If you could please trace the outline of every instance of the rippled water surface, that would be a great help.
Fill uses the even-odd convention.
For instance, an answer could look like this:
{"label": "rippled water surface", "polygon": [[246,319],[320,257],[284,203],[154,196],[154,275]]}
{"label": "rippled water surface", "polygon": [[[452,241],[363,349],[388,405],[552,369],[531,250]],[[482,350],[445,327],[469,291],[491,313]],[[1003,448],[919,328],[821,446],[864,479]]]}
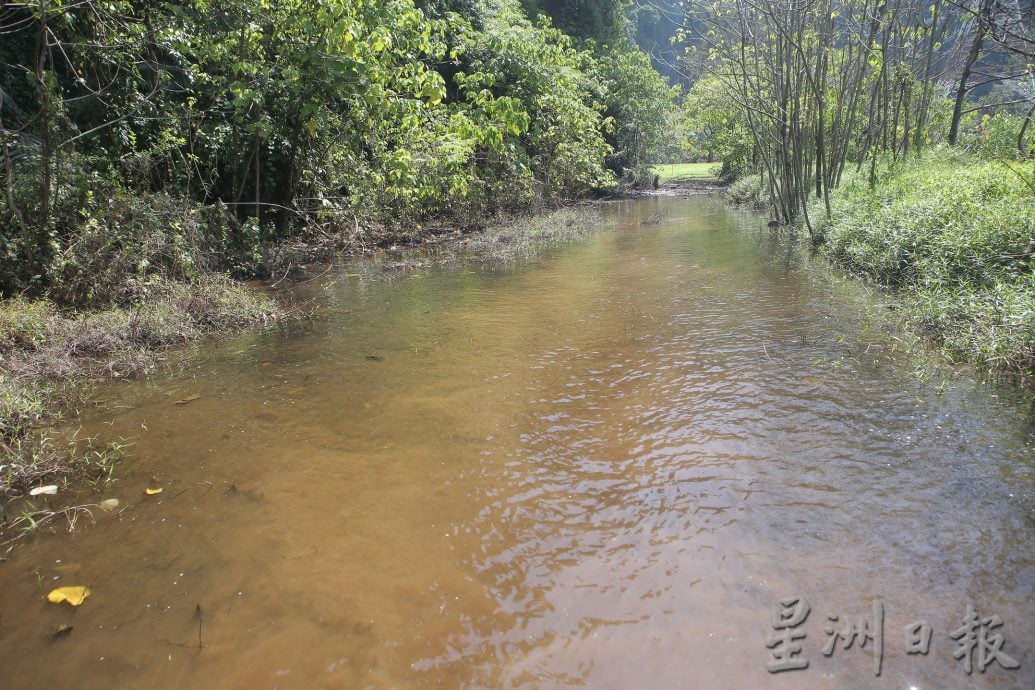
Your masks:
{"label": "rippled water surface", "polygon": [[[44,534],[20,546],[0,569],[0,686],[7,688],[873,688],[1035,688],[1035,416],[1025,393],[960,379],[941,386],[917,376],[868,312],[881,308],[858,288],[819,268],[752,217],[734,215],[708,198],[647,198],[602,209],[602,229],[590,238],[509,270],[427,268],[375,278],[362,266],[333,271],[297,291],[319,305],[317,318],[216,345],[180,373],[116,387],[109,403],[85,422],[87,431],[136,439],[117,484],[82,499],[120,498],[122,512],[82,519],[75,534]],[[966,675],[950,633],[959,628],[969,603],[984,617],[1001,616],[1002,650],[1022,665]],[[769,674],[772,607],[789,595],[808,600],[810,616],[796,629],[808,669]],[[823,655],[831,635],[867,616],[870,633],[884,630],[881,676],[874,674],[874,639]],[[93,594],[78,610],[45,602],[46,591],[61,584],[90,584]],[[903,628],[920,620],[934,630],[927,655],[907,655]],[[884,606],[883,627],[874,620],[874,601]],[[66,636],[50,636],[63,623],[75,626]],[[145,498],[143,488],[156,484],[164,493]]]}

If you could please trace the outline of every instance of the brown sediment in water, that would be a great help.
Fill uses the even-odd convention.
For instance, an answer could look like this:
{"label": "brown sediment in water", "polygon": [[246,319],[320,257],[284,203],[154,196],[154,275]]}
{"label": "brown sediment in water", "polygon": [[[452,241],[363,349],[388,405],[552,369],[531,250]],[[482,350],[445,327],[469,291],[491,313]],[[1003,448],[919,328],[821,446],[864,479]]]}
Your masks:
{"label": "brown sediment in water", "polygon": [[[777,687],[1030,687],[1035,619],[1030,414],[1021,395],[959,379],[936,394],[864,319],[867,295],[831,278],[789,243],[710,199],[649,198],[615,206],[604,231],[516,266],[426,268],[371,281],[333,273],[298,290],[328,308],[313,320],[245,335],[166,379],[123,385],[113,406],[84,420],[87,428],[137,436],[131,463],[110,491],[122,509],[71,535],[39,535],[0,568],[0,658],[11,687],[75,684],[76,688],[165,687]],[[969,602],[1003,618],[1004,649],[1022,662],[1021,669],[964,676],[950,639]],[[812,605],[801,642],[808,670],[768,674],[771,606],[789,595],[804,595]],[[873,676],[871,646],[823,652],[829,615],[868,615],[876,598],[886,606],[885,653],[881,678]],[[921,618],[935,627],[928,656],[905,655],[901,630]],[[76,610],[44,601],[51,586],[89,584],[92,595]],[[75,629],[54,639],[51,632],[72,622]]]}

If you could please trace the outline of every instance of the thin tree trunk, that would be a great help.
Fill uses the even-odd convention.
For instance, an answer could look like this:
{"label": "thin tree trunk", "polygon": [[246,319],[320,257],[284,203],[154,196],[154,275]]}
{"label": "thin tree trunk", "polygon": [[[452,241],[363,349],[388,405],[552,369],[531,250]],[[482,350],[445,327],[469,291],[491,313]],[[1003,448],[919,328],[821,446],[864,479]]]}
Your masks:
{"label": "thin tree trunk", "polygon": [[1024,141],[1026,132],[1031,123],[1032,119],[1035,114],[1035,105],[1028,112],[1024,120],[1024,122],[1018,134],[1017,143],[1018,154],[1021,158],[1028,157],[1031,153],[1025,150]]}
{"label": "thin tree trunk", "polygon": [[942,0],[935,0],[932,6],[932,22],[925,58],[925,62],[916,129],[914,137],[914,148],[920,149],[923,141],[922,137],[927,124],[928,111],[934,83],[930,76],[932,67],[934,47],[938,40],[940,33],[938,29],[938,22]]}
{"label": "thin tree trunk", "polygon": [[995,0],[983,0],[976,20],[978,24],[975,28],[974,38],[966,59],[955,98],[954,107],[948,137],[949,145],[954,145],[958,142],[959,127],[967,94],[969,91],[968,82],[974,65],[980,56],[983,41],[991,15],[991,11]]}

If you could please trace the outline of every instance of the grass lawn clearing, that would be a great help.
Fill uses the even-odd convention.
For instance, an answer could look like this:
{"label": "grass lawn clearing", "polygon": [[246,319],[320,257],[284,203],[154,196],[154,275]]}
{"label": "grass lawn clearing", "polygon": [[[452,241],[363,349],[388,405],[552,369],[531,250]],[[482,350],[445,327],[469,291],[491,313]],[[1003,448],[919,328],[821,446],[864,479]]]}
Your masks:
{"label": "grass lawn clearing", "polygon": [[654,166],[653,170],[660,178],[660,183],[673,183],[691,180],[701,180],[706,181],[717,180],[717,174],[721,167],[721,161],[712,163],[683,163],[663,164]]}

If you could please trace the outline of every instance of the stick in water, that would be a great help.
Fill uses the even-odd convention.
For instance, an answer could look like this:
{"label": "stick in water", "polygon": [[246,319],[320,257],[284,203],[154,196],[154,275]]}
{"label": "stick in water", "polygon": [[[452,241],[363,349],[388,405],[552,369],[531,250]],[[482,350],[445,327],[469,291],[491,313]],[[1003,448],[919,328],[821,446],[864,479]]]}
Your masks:
{"label": "stick in water", "polygon": [[202,608],[199,602],[196,606],[195,615],[198,620],[198,648],[199,650],[203,648],[202,637],[202,633],[203,617]]}

